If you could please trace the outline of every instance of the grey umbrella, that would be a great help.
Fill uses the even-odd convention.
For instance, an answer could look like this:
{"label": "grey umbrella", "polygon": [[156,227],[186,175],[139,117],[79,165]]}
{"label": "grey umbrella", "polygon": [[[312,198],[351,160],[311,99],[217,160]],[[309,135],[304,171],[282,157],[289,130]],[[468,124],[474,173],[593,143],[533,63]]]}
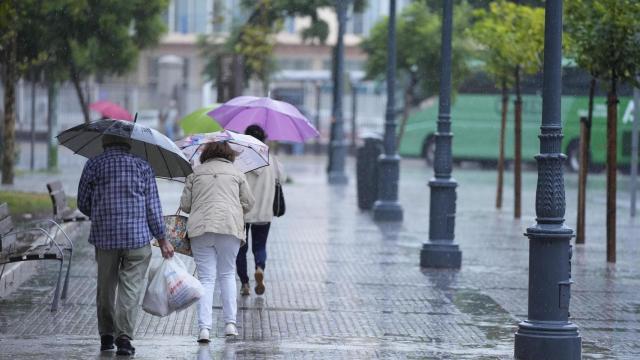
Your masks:
{"label": "grey umbrella", "polygon": [[113,135],[128,139],[131,145],[131,153],[146,160],[154,170],[156,176],[166,178],[182,178],[193,172],[188,160],[178,146],[166,136],[151,128],[129,121],[109,119],[102,119],[86,124],[82,124],[66,130],[58,134],[57,138],[60,144],[80,155],[91,158],[103,153],[102,140],[103,135]]}

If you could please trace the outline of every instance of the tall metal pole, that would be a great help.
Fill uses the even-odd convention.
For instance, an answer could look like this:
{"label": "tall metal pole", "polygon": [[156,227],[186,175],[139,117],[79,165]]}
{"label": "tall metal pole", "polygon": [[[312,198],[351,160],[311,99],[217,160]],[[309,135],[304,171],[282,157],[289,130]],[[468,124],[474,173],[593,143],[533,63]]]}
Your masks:
{"label": "tall metal pole", "polygon": [[379,168],[378,175],[378,200],[374,203],[373,210],[373,217],[375,221],[402,221],[403,217],[403,210],[398,201],[398,193],[399,171],[400,158],[397,153],[396,139],[395,102],[396,68],[396,0],[389,0],[389,7],[388,35],[387,44],[387,75],[386,79],[387,85],[387,102],[385,118],[384,149],[384,153],[378,159]]}
{"label": "tall metal pole", "polygon": [[441,47],[441,69],[438,124],[435,138],[436,144],[434,166],[434,176],[429,182],[431,194],[430,199],[429,228],[429,242],[423,244],[420,256],[420,267],[443,268],[460,268],[462,255],[458,245],[454,243],[454,238],[456,203],[456,192],[457,182],[451,177],[452,167],[452,140],[450,107],[451,90],[452,28],[453,0],[443,0],[442,38]]}
{"label": "tall metal pole", "polygon": [[346,17],[347,7],[351,0],[336,0],[336,6],[338,21],[338,36],[337,40],[335,61],[336,61],[334,81],[333,127],[332,136],[330,144],[330,150],[328,174],[328,180],[329,184],[348,184],[348,178],[345,173],[346,143],[344,138],[343,119],[343,107],[342,100],[344,92],[344,37],[346,25]]}
{"label": "tall metal pole", "polygon": [[529,241],[529,288],[527,320],[521,322],[515,335],[515,359],[557,359],[568,360],[581,358],[581,339],[577,326],[568,321],[571,278],[571,247],[570,242],[574,231],[564,225],[565,205],[566,207],[563,173],[563,166],[566,156],[562,154],[561,87],[562,33],[562,0],[546,1],[545,24],[543,98],[541,132],[539,136],[540,142],[540,154],[536,156],[538,167],[538,178],[536,194],[536,224],[526,230]]}
{"label": "tall metal pole", "polygon": [[[631,179],[630,177],[631,185],[631,204],[630,213],[632,217],[635,217],[636,213],[637,178],[638,172],[638,139],[640,124],[640,89],[634,87],[634,115],[632,128],[631,163]],[[638,80],[640,80],[639,76]]]}

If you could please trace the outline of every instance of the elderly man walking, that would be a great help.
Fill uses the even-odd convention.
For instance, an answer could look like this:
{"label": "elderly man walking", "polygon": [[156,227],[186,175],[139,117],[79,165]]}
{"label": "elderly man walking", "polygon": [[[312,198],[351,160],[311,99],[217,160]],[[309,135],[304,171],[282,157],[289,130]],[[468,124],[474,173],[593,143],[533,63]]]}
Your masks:
{"label": "elderly man walking", "polygon": [[78,208],[91,219],[89,242],[95,246],[95,257],[97,264],[97,294],[96,298],[98,325],[101,341],[101,351],[112,350],[115,342],[118,355],[134,355],[135,349],[131,344],[138,311],[138,306],[146,272],[151,258],[150,240],[154,237],[159,241],[162,253],[165,258],[173,256],[173,248],[165,239],[162,211],[153,170],[146,161],[129,153],[131,145],[127,139],[111,135],[106,135],[102,137],[103,153],[91,159],[85,164],[78,188]]}

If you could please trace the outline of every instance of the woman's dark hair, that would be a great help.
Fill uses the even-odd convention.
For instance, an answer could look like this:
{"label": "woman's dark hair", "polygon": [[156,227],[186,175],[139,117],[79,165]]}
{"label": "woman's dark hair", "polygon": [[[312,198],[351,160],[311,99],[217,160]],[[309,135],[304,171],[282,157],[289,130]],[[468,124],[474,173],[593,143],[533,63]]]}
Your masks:
{"label": "woman's dark hair", "polygon": [[205,145],[200,156],[200,163],[203,163],[210,159],[217,158],[221,158],[226,159],[232,162],[236,159],[237,152],[233,150],[227,142],[212,142]]}
{"label": "woman's dark hair", "polygon": [[266,138],[266,134],[264,130],[258,125],[257,124],[253,124],[253,125],[248,126],[245,131],[245,134],[253,137],[262,142],[264,142]]}

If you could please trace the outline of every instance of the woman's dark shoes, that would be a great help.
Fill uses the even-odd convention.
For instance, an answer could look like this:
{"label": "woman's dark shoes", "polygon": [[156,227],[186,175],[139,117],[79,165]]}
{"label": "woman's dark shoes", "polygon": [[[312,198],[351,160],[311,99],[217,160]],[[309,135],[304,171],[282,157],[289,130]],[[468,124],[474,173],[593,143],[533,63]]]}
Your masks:
{"label": "woman's dark shoes", "polygon": [[117,346],[117,350],[116,354],[121,355],[130,356],[135,354],[135,348],[131,345],[130,338],[126,336],[120,336],[115,341],[115,345]]}
{"label": "woman's dark shoes", "polygon": [[250,294],[250,288],[248,283],[243,283],[240,290],[240,294],[243,296],[249,296]]}
{"label": "woman's dark shoes", "polygon": [[114,337],[111,335],[102,335],[101,338],[101,344],[100,351],[104,351],[113,350],[114,348]]}
{"label": "woman's dark shoes", "polygon": [[264,294],[265,290],[264,277],[264,271],[261,267],[257,267],[254,275],[256,282],[255,290],[256,294],[260,295]]}

